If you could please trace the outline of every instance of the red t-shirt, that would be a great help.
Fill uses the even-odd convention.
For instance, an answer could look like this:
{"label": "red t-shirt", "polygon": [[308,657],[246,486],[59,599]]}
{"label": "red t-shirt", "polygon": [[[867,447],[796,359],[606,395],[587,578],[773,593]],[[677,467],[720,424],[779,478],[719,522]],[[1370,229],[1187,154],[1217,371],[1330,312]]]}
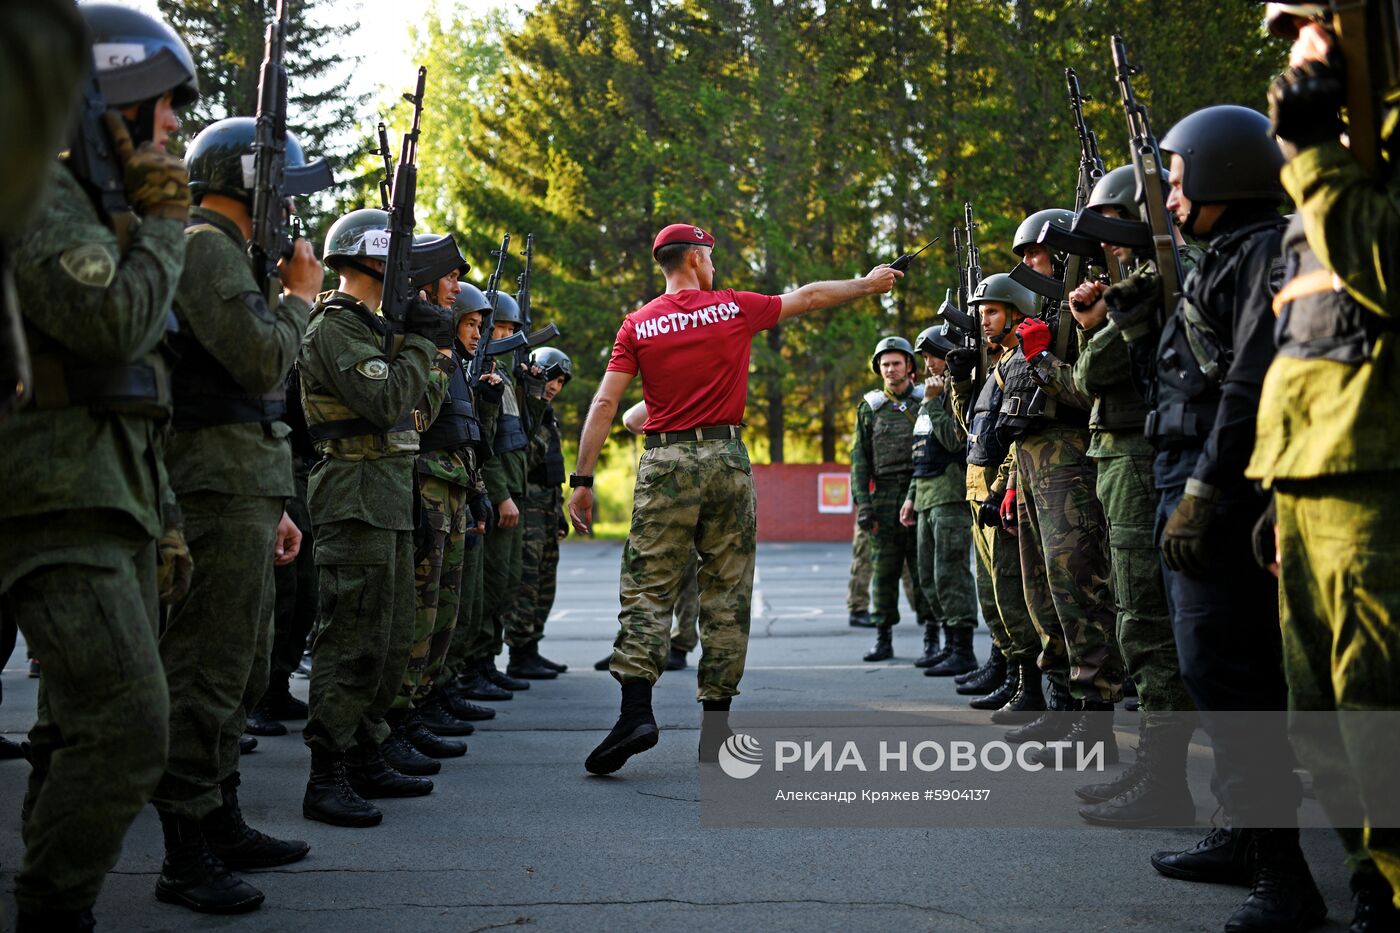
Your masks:
{"label": "red t-shirt", "polygon": [[661,432],[740,423],[744,416],[752,336],[777,324],[781,308],[781,298],[728,289],[717,291],[686,290],[657,297],[626,317],[620,328],[607,370],[641,375],[648,416],[644,431]]}

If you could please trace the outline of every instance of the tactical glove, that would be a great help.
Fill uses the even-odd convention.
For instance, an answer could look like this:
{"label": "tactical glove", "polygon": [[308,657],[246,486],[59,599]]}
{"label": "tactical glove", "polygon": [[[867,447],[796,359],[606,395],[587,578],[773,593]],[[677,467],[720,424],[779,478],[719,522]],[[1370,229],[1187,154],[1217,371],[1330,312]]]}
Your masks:
{"label": "tactical glove", "polygon": [[1183,497],[1165,524],[1161,547],[1165,562],[1171,570],[1199,577],[1207,576],[1209,572],[1207,537],[1214,510],[1214,503],[1212,499],[1188,493]]}
{"label": "tactical glove", "polygon": [[1052,335],[1050,328],[1044,321],[1034,318],[1025,319],[1016,329],[1024,357],[1029,361],[1034,362],[1037,356],[1041,353],[1049,351]]}
{"label": "tactical glove", "polygon": [[517,375],[529,398],[540,399],[544,398],[544,390],[548,382],[542,373],[536,375],[536,367],[526,364],[521,364],[517,369]]}
{"label": "tactical glove", "polygon": [[1142,270],[1105,289],[1102,297],[1105,302],[1109,319],[1130,343],[1147,336],[1152,329],[1151,324],[1153,317],[1161,303],[1161,289],[1160,276],[1154,271]]}
{"label": "tactical glove", "polygon": [[495,508],[488,494],[482,493],[472,500],[468,507],[473,520],[473,524],[480,523],[484,524],[487,533],[491,532],[495,525]]}
{"label": "tactical glove", "polygon": [[408,305],[405,318],[405,331],[421,336],[429,340],[439,349],[446,349],[452,346],[456,335],[452,316],[450,312],[420,299],[416,299]]}
{"label": "tactical glove", "polygon": [[150,141],[135,148],[121,116],[108,110],[105,121],[123,169],[123,180],[126,196],[133,209],[142,216],[187,221],[191,204],[188,173],[182,159],[155,147]]}
{"label": "tactical glove", "polygon": [[1282,142],[1285,156],[1290,159],[1303,149],[1338,138],[1344,129],[1339,114],[1344,99],[1343,60],[1334,52],[1326,62],[1309,61],[1286,70],[1273,81],[1268,90],[1270,129]]}
{"label": "tactical glove", "polygon": [[858,507],[857,518],[857,526],[863,530],[870,531],[875,527],[876,523],[875,511],[872,505],[866,504]]}
{"label": "tactical glove", "polygon": [[1001,527],[1007,531],[1014,531],[1017,527],[1017,511],[1016,507],[1017,489],[1009,488],[1005,493],[1001,501],[998,514]]}
{"label": "tactical glove", "polygon": [[479,403],[494,406],[500,406],[504,393],[504,384],[481,380],[475,388],[476,397]]}
{"label": "tactical glove", "polygon": [[161,603],[168,606],[176,604],[187,595],[191,581],[193,564],[184,535],[177,526],[166,529],[158,540],[158,593]]}
{"label": "tactical glove", "polygon": [[966,347],[959,347],[947,353],[946,358],[947,370],[955,382],[970,379],[978,360],[978,355],[976,351]]}
{"label": "tactical glove", "polygon": [[1000,517],[999,513],[1001,497],[992,492],[978,507],[978,524],[984,528],[1000,528]]}

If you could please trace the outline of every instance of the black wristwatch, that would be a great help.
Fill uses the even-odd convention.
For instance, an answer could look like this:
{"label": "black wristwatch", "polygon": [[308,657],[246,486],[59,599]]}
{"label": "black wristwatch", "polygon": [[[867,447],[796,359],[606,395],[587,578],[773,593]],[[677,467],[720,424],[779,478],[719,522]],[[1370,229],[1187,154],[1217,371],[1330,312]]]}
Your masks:
{"label": "black wristwatch", "polygon": [[594,479],[593,475],[580,475],[575,473],[569,475],[569,484],[570,488],[592,488],[594,484]]}

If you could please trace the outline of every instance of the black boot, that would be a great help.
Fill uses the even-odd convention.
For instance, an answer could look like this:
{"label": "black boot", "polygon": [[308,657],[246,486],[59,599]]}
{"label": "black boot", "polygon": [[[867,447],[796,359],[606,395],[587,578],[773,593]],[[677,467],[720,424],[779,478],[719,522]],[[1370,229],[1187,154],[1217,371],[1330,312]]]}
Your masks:
{"label": "black boot", "polygon": [[609,655],[594,663],[594,670],[605,672],[609,671],[612,654]]}
{"label": "black boot", "polygon": [[[1019,662],[1018,682],[1016,691],[1005,704],[994,711],[991,716],[991,722],[1003,725],[1032,723],[1047,710],[1047,703],[1042,688],[1042,676],[1037,664],[1033,661]],[[1069,697],[1067,692],[1060,694],[1052,681],[1050,708],[1055,708],[1056,703],[1068,703]],[[1067,709],[1066,705],[1058,709]]]}
{"label": "black boot", "polygon": [[1240,886],[1250,886],[1253,873],[1252,837],[1254,830],[1214,828],[1199,842],[1189,849],[1181,851],[1158,851],[1151,856],[1150,862],[1158,872],[1168,877],[1189,881]]}
{"label": "black boot", "polygon": [[496,685],[489,680],[478,665],[469,667],[457,677],[457,692],[465,699],[487,701],[504,701],[512,699],[513,695],[510,691]]}
{"label": "black boot", "polygon": [[1377,872],[1373,871],[1353,873],[1351,880],[1354,906],[1353,918],[1347,933],[1392,933],[1400,928],[1400,910],[1395,907],[1391,887],[1387,880]]}
{"label": "black boot", "polygon": [[425,776],[437,774],[441,771],[441,763],[422,754],[399,731],[394,731],[380,746],[379,751],[389,767],[403,774],[413,776]]}
{"label": "black boot", "polygon": [[871,619],[868,610],[852,610],[849,615],[849,626],[867,628],[874,627],[874,623]]}
{"label": "black boot", "polygon": [[688,663],[688,652],[672,646],[669,651],[668,659],[664,670],[671,671],[682,670],[686,668]]}
{"label": "black boot", "polygon": [[434,734],[425,727],[416,711],[402,711],[402,715],[397,717],[397,724],[391,723],[391,727],[415,749],[422,754],[433,759],[440,759],[460,757],[467,753],[467,743],[443,738]]}
{"label": "black boot", "polygon": [[1117,764],[1119,757],[1115,734],[1112,727],[1114,706],[1111,702],[1099,700],[1086,700],[1081,703],[1079,716],[1074,717],[1070,730],[1059,741],[1069,742],[1069,747],[1058,749],[1047,746],[1031,755],[1029,759],[1049,768],[1056,767],[1057,757],[1061,763],[1071,767],[1078,758],[1080,748],[1088,750],[1100,744],[1104,752],[1102,760],[1105,765]]}
{"label": "black boot", "polygon": [[[1027,723],[1026,717],[1036,715],[1032,707],[1022,710],[1013,709],[1019,697],[992,715],[992,721],[1000,724],[1019,721],[1026,724],[1005,733],[1005,740],[1014,743],[1033,741],[1043,742],[1062,739],[1072,728],[1074,718],[1071,714],[1078,708],[1067,688],[1051,680],[1049,702],[1043,704],[1044,711]],[[1022,669],[1021,691],[1029,697],[1032,686],[1037,693],[1040,687],[1040,673],[1037,666],[1028,662]]]}
{"label": "black boot", "polygon": [[702,701],[702,720],[698,751],[699,762],[712,763],[717,762],[720,749],[727,740],[734,735],[728,724],[728,715],[731,705],[731,699]]}
{"label": "black boot", "polygon": [[344,827],[368,827],[378,825],[382,819],[382,813],[366,801],[351,787],[347,776],[344,756],[313,751],[310,775],[304,796],[303,807],[304,818]]}
{"label": "black boot", "polygon": [[155,890],[156,899],[203,913],[224,914],[243,913],[257,909],[263,903],[264,895],[254,887],[230,873],[209,849],[198,820],[158,811],[165,842],[165,856]]}
{"label": "black boot", "polygon": [[409,776],[392,767],[379,749],[367,746],[358,746],[346,754],[346,774],[350,786],[356,794],[365,799],[400,798],[424,796],[432,792],[434,785],[432,781],[422,777]]}
{"label": "black boot", "polygon": [[892,626],[882,625],[876,629],[876,641],[873,649],[862,657],[865,662],[875,662],[887,660],[893,657],[892,640]]}
{"label": "black boot", "polygon": [[20,909],[17,919],[16,933],[91,933],[95,928],[95,921],[91,909],[79,911],[47,910],[35,912],[30,912]]}
{"label": "black boot", "polygon": [[0,760],[19,759],[24,757],[24,753],[21,745],[10,740],[0,737]]}
{"label": "black boot", "polygon": [[609,734],[590,754],[585,762],[585,768],[592,774],[602,775],[614,773],[633,755],[654,747],[659,739],[659,731],[651,707],[652,684],[635,680],[623,683],[621,689],[622,695],[619,719]]}
{"label": "black boot", "polygon": [[567,665],[553,661],[542,656],[539,651],[539,640],[535,640],[529,647],[533,657],[541,665],[558,673],[566,673],[568,669]]}
{"label": "black boot", "polygon": [[299,861],[309,853],[309,844],[300,840],[281,840],[251,828],[244,819],[238,799],[237,791],[241,776],[236,771],[220,785],[224,803],[201,820],[201,827],[211,852],[229,869],[238,871],[275,867]]}
{"label": "black boot", "polygon": [[1317,887],[1299,846],[1299,831],[1295,828],[1283,829],[1256,829],[1253,834],[1253,872],[1251,893],[1225,924],[1225,933],[1254,933],[1258,931],[1272,933],[1291,933],[1310,929],[1324,922],[1327,912],[1325,902]]}
{"label": "black boot", "polygon": [[468,736],[474,733],[475,729],[470,722],[459,719],[446,701],[442,691],[434,690],[421,704],[416,711],[418,718],[431,733],[441,736]]}
{"label": "black boot", "polygon": [[1006,678],[1008,665],[1005,656],[995,643],[985,662],[975,670],[954,676],[954,683],[958,685],[956,691],[959,695],[976,696],[983,696],[997,689]]}
{"label": "black boot", "polygon": [[925,676],[940,677],[949,677],[975,670],[978,666],[973,649],[973,631],[971,627],[961,626],[954,628],[945,626],[945,644],[950,647],[944,659],[935,663],[924,671]]}
{"label": "black boot", "polygon": [[288,734],[288,729],[282,722],[267,715],[259,704],[248,713],[245,723],[245,733],[256,736],[284,736]]}
{"label": "black boot", "polygon": [[529,681],[504,674],[496,667],[494,659],[488,659],[482,663],[480,670],[483,676],[491,683],[498,687],[511,691],[521,691],[530,689]]}
{"label": "black boot", "polygon": [[439,688],[435,691],[441,696],[441,701],[457,719],[465,721],[480,721],[493,719],[497,715],[495,710],[468,701],[461,693],[458,683],[454,680],[447,683],[444,687]]}
{"label": "black boot", "polygon": [[[1022,664],[1004,664],[1004,677],[994,689],[969,701],[969,708],[983,710],[999,710],[1013,701],[1017,693],[1021,688]],[[1038,678],[1038,670],[1034,676]]]}
{"label": "black boot", "polygon": [[558,678],[558,672],[543,665],[535,655],[527,648],[510,647],[507,671],[508,677],[532,680],[549,680]]}
{"label": "black boot", "polygon": [[914,666],[920,668],[927,668],[938,662],[937,658],[940,652],[940,634],[938,625],[933,619],[923,621],[923,654],[914,662]]}
{"label": "black boot", "polygon": [[[1082,818],[1093,824],[1113,826],[1187,826],[1195,824],[1195,806],[1186,779],[1186,759],[1193,724],[1169,724],[1149,723],[1143,727],[1135,762],[1118,781],[1076,789],[1076,795],[1083,797],[1083,792],[1106,791],[1118,783],[1120,790],[1111,797],[1078,810]],[[1130,784],[1122,780],[1135,771],[1137,776]]]}
{"label": "black boot", "polygon": [[267,691],[257,705],[256,709],[260,710],[265,718],[287,721],[299,721],[308,719],[308,707],[306,703],[291,695],[288,684],[284,682],[274,685],[270,685]]}
{"label": "black boot", "polygon": [[250,735],[244,734],[239,736],[239,744],[240,754],[245,755],[254,751],[258,745],[257,739]]}

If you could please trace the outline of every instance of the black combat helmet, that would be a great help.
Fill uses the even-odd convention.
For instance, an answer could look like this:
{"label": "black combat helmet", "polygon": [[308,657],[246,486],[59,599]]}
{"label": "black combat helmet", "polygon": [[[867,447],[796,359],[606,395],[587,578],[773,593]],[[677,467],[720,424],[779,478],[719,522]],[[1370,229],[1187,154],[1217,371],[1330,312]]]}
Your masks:
{"label": "black combat helmet", "polygon": [[1112,208],[1120,212],[1124,219],[1137,219],[1140,215],[1138,182],[1134,166],[1130,164],[1117,167],[1105,173],[1095,184],[1086,205],[1086,209],[1100,210],[1106,207]]}
{"label": "black combat helmet", "polygon": [[1281,152],[1271,133],[1268,117],[1254,110],[1238,105],[1217,105],[1198,110],[1179,121],[1159,143],[1164,159],[1175,153],[1183,159],[1184,167],[1181,183],[1182,193],[1195,205],[1250,200],[1283,201],[1284,193],[1279,176],[1284,160]]}
{"label": "black combat helmet", "polygon": [[1026,246],[1037,242],[1043,228],[1047,222],[1053,222],[1068,230],[1072,225],[1075,215],[1073,211],[1065,209],[1045,209],[1034,213],[1025,218],[1018,227],[1013,239],[1012,250],[1018,257],[1023,255]]}
{"label": "black combat helmet", "polygon": [[485,295],[477,286],[466,282],[459,282],[460,291],[453,304],[453,313],[459,317],[472,312],[485,312],[490,309],[490,304]]}
{"label": "black combat helmet", "polygon": [[880,373],[879,362],[882,355],[888,352],[902,352],[907,356],[911,369],[917,364],[913,348],[905,338],[897,336],[887,336],[878,342],[872,355],[870,363],[872,369],[878,376]]}
{"label": "black combat helmet", "polygon": [[572,379],[572,364],[570,358],[562,351],[552,347],[541,347],[531,352],[529,359],[532,365],[540,367],[544,378],[551,381],[562,375],[566,384]]}
{"label": "black combat helmet", "polygon": [[387,212],[377,208],[362,208],[348,213],[335,221],[327,232],[323,252],[323,263],[333,269],[338,270],[343,266],[350,266],[368,274],[379,275],[371,271],[361,260],[368,259],[383,261],[387,259],[389,240],[389,216]]}
{"label": "black combat helmet", "polygon": [[410,261],[410,277],[415,286],[425,289],[434,286],[438,280],[455,270],[464,276],[470,268],[450,234],[419,233],[414,235]]}
{"label": "black combat helmet", "polygon": [[512,296],[504,292],[498,292],[497,302],[492,324],[505,323],[510,323],[515,325],[517,329],[523,325],[521,312],[518,304]]}
{"label": "black combat helmet", "polygon": [[916,339],[914,346],[915,351],[919,353],[929,352],[940,358],[946,357],[947,353],[956,348],[955,344],[949,339],[945,331],[947,324],[942,324],[929,327],[923,330]]}
{"label": "black combat helmet", "polygon": [[[253,145],[257,123],[252,117],[231,117],[210,124],[191,141],[185,157],[193,198],[197,202],[206,194],[218,194],[249,201],[255,183]],[[285,145],[283,195],[302,196],[316,192],[333,180],[322,159],[308,164],[301,144],[288,130]]]}
{"label": "black combat helmet", "polygon": [[175,108],[187,107],[199,98],[196,68],[189,49],[179,35],[160,17],[115,2],[91,2],[78,5],[91,35],[98,83],[105,102],[112,108],[123,108],[153,100],[170,91],[173,95],[172,102]]}

